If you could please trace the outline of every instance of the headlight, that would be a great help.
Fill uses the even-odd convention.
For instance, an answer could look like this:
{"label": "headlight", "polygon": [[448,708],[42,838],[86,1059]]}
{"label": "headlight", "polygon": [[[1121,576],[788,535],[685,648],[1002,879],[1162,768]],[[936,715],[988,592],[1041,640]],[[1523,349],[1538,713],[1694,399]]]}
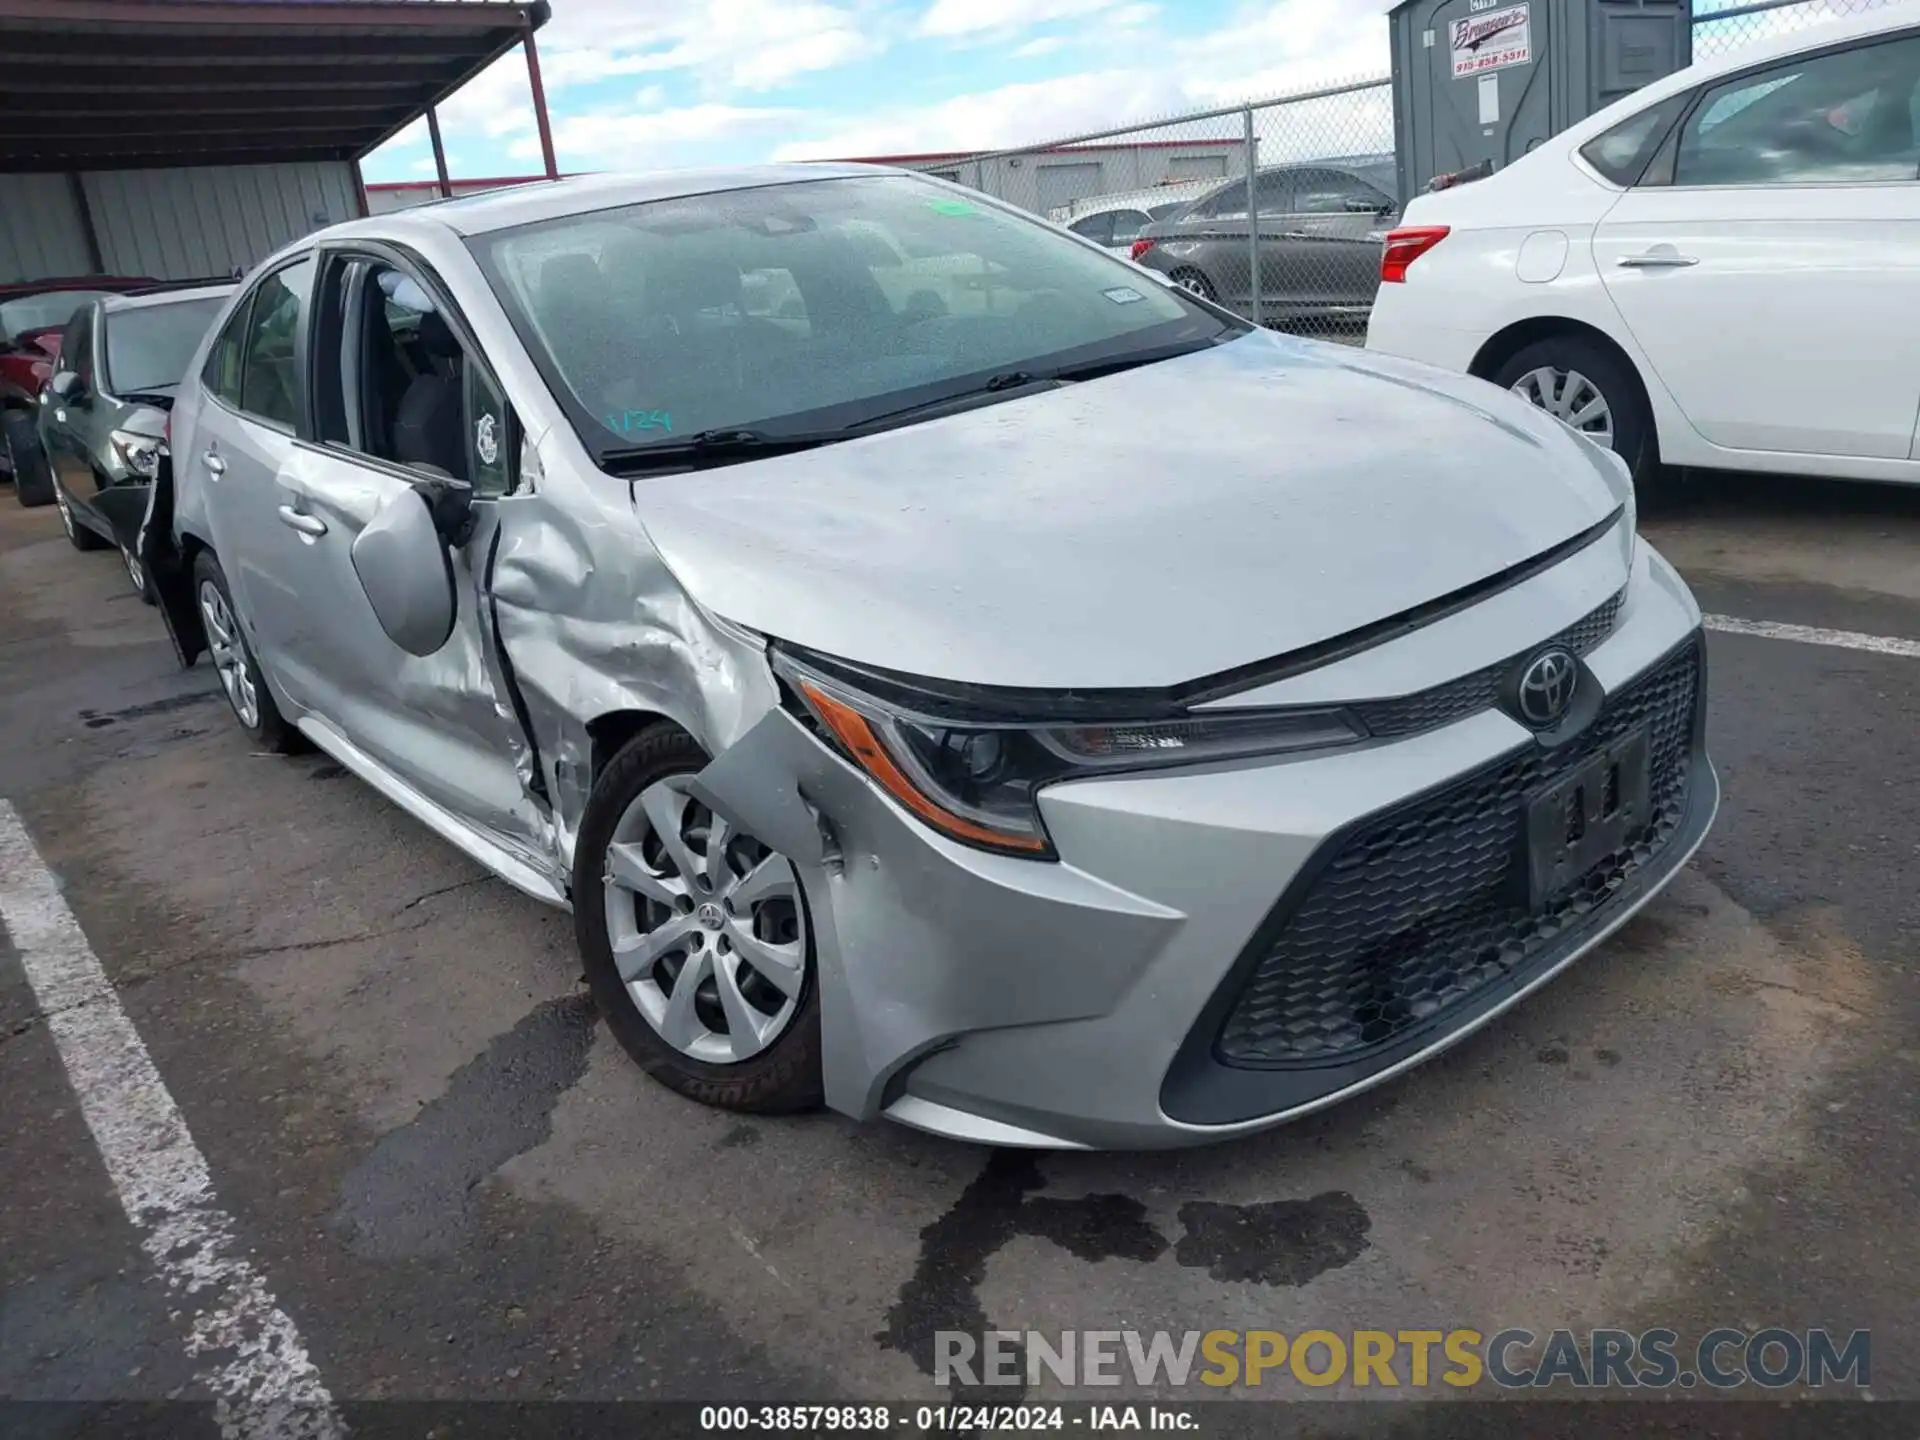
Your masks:
{"label": "headlight", "polygon": [[151,479],[157,472],[161,443],[156,437],[116,429],[110,435],[110,442],[126,467],[135,474]]}
{"label": "headlight", "polygon": [[775,650],[775,666],[803,707],[838,749],[903,806],[944,835],[978,847],[1036,858],[1054,858],[1036,803],[1040,787],[1074,776],[1196,763],[1350,744],[1365,737],[1365,730],[1342,710],[1225,711],[1141,719],[1068,723],[937,719],[937,697],[926,697],[925,707],[873,695],[857,685]]}

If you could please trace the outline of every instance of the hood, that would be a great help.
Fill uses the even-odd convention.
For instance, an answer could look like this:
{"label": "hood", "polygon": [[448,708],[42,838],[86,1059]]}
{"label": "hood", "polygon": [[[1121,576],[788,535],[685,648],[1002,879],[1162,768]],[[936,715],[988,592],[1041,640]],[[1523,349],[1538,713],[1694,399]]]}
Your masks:
{"label": "hood", "polygon": [[1163,687],[1304,648],[1422,605],[1533,558],[1600,522],[1625,498],[1608,456],[1535,409],[1479,381],[1347,348],[1295,341],[1262,330],[1207,352],[786,457],[634,482],[635,507],[657,549],[693,597],[710,610],[757,631],[867,666],[983,685],[1056,688]]}
{"label": "hood", "polygon": [[158,438],[163,437],[171,409],[178,390],[178,385],[161,385],[143,388],[120,397],[125,408],[117,423],[117,428]]}

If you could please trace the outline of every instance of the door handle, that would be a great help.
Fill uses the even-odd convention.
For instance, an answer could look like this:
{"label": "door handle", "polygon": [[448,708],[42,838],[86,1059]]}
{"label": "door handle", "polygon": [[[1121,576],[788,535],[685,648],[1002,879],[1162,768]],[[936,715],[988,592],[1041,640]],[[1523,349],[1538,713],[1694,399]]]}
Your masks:
{"label": "door handle", "polygon": [[326,534],[328,528],[325,522],[319,518],[296,510],[290,505],[283,504],[278,507],[278,515],[284,523],[307,537],[316,537]]}
{"label": "door handle", "polygon": [[1617,263],[1621,268],[1646,269],[1685,268],[1699,264],[1697,257],[1686,256],[1672,251],[1655,251],[1621,257]]}
{"label": "door handle", "polygon": [[203,466],[210,475],[217,479],[226,473],[227,467],[226,461],[211,449],[203,453],[201,459]]}

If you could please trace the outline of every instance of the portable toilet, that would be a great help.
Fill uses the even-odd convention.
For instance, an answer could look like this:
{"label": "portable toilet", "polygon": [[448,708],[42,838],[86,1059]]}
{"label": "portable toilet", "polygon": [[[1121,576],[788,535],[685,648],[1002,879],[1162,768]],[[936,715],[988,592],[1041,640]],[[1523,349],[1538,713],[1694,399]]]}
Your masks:
{"label": "portable toilet", "polygon": [[1630,92],[1691,64],[1692,0],[1404,0],[1390,11],[1396,149],[1401,194],[1411,198],[1435,177],[1483,166],[1496,171],[1557,133]]}

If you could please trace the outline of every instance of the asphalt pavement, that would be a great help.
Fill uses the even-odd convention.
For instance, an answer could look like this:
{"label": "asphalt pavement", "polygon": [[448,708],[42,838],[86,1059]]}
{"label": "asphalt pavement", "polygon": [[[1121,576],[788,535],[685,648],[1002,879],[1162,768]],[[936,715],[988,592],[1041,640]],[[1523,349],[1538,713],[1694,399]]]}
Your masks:
{"label": "asphalt pavement", "polygon": [[[274,1367],[322,1386],[348,1427],[366,1428],[379,1401],[939,1401],[931,1349],[937,1330],[1332,1330],[1781,1327],[1871,1331],[1871,1399],[1920,1401],[1920,883],[1920,492],[1739,477],[1700,482],[1644,524],[1713,614],[1769,631],[1710,637],[1710,742],[1727,796],[1716,828],[1687,872],[1615,940],[1445,1057],[1326,1115],[1253,1139],[1169,1155],[991,1153],[881,1123],[733,1117],[684,1102],[643,1077],[595,1021],[564,918],[496,882],[324,757],[250,754],[205,665],[183,672],[112,554],[75,554],[51,509],[22,511],[0,490],[0,790],[24,836],[0,882],[35,936],[0,933],[0,1399],[101,1402],[205,1401]],[[167,1229],[182,1171],[149,1172],[111,1110],[130,1103],[205,1164],[189,1204],[200,1239]],[[98,965],[101,987],[50,1014],[28,952]],[[109,1419],[35,1406],[4,1411],[16,1433],[112,1433]],[[1424,1410],[1376,1406],[1344,1431],[1442,1424]],[[218,1293],[252,1296],[215,1313],[194,1265],[219,1252]],[[1266,1387],[1269,1398],[1366,1398],[1345,1384]],[[278,1337],[234,1361],[227,1323]],[[1243,1405],[1235,1423],[1266,1434],[1282,1409]],[[1047,1378],[1006,1398],[1067,1395]],[[104,1003],[130,1027],[92,1024]]]}

